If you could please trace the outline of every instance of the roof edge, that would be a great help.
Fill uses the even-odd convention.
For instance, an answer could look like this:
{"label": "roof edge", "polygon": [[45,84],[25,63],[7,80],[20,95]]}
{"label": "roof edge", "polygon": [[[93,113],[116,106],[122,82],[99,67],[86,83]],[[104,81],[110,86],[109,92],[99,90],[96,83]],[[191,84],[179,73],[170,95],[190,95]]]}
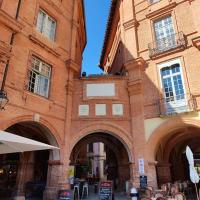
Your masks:
{"label": "roof edge", "polygon": [[87,34],[86,21],[85,9],[85,5],[84,0],[82,0],[82,7],[83,11],[84,23],[85,37],[85,43],[83,51],[84,51],[85,48],[87,43]]}
{"label": "roof edge", "polygon": [[110,8],[109,15],[107,23],[106,28],[104,39],[103,45],[100,58],[99,66],[102,70],[104,69],[103,66],[103,61],[106,51],[107,44],[109,37],[109,36],[111,32],[111,25],[112,25],[115,12],[117,6],[118,0],[111,0],[111,4]]}

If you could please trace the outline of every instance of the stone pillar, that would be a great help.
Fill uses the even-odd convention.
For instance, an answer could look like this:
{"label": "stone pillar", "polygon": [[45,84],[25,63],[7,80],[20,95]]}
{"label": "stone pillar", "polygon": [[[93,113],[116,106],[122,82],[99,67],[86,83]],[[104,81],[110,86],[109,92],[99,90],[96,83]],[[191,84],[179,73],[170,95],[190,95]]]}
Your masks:
{"label": "stone pillar", "polygon": [[138,57],[138,43],[137,28],[139,24],[136,19],[134,1],[132,0],[122,0],[120,6],[120,22],[122,41],[124,45],[124,55],[125,61],[127,61],[135,59]]}
{"label": "stone pillar", "polygon": [[150,186],[154,186],[152,187],[157,188],[158,184],[157,186],[157,177],[156,168],[157,162],[155,161],[148,161],[148,185]]}
{"label": "stone pillar", "polygon": [[25,152],[27,153],[23,153],[20,160],[22,160],[21,161],[19,165],[18,173],[17,178],[17,184],[16,193],[13,195],[15,196],[14,199],[17,200],[25,200],[25,186],[26,182],[31,181],[32,181],[33,177],[34,169],[34,152]]}
{"label": "stone pillar", "polygon": [[62,175],[62,163],[58,160],[48,161],[48,169],[47,180],[47,184],[45,190],[43,194],[43,199],[46,200],[52,200],[57,199],[57,197],[59,186],[59,180]]}
{"label": "stone pillar", "polygon": [[142,78],[142,74],[144,70],[146,65],[145,61],[141,58],[137,58],[127,62],[125,65],[125,68],[128,72],[128,78],[129,76],[128,85],[128,89],[130,101],[131,119],[131,124],[133,143],[133,147],[132,151],[134,156],[135,161],[131,166],[133,167],[132,171],[133,171],[132,177],[131,177],[135,185],[138,186],[139,176],[138,171],[139,173],[139,166],[138,159],[143,157],[144,161],[145,173],[147,176],[147,163],[146,150],[146,146],[144,126],[144,114],[143,95]]}
{"label": "stone pillar", "polygon": [[162,162],[163,163],[158,163],[156,169],[157,167],[157,171],[158,185],[161,186],[163,184],[167,183],[172,181],[171,176],[171,168],[170,170],[171,165],[170,163],[166,163]]}

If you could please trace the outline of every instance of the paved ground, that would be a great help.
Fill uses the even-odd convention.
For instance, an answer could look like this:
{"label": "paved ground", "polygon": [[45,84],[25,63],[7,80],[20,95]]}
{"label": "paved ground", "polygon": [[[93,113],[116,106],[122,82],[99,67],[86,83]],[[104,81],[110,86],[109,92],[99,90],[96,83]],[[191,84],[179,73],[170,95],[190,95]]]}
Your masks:
{"label": "paved ground", "polygon": [[[126,196],[122,193],[115,193],[115,195],[113,196],[115,196],[114,200],[127,200]],[[89,198],[86,199],[86,198],[83,200],[99,200],[99,196],[95,194],[91,194],[90,193]]]}

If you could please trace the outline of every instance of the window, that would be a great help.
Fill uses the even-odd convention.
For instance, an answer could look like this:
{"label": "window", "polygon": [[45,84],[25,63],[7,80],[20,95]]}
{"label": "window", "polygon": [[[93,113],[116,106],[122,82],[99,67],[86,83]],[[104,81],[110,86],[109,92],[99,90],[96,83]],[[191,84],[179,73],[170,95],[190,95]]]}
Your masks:
{"label": "window", "polygon": [[166,67],[161,69],[161,74],[163,86],[164,91],[166,100],[167,102],[172,101],[183,99],[184,99],[184,92],[182,78],[180,70],[180,66],[179,64],[175,64],[169,67]]}
{"label": "window", "polygon": [[167,17],[158,21],[154,22],[154,26],[156,42],[157,49],[162,51],[165,50],[169,49],[177,45],[176,44],[174,29],[173,26],[172,17],[170,16]]}
{"label": "window", "polygon": [[175,59],[177,60],[170,61],[161,65],[160,68],[160,73],[162,86],[164,95],[163,104],[165,110],[165,114],[177,113],[184,112],[189,110],[187,99],[185,92],[182,75],[181,63],[179,59]]}
{"label": "window", "polygon": [[50,80],[51,70],[51,66],[47,64],[41,60],[34,56],[32,58],[32,62],[30,71],[29,76],[29,85],[28,90],[32,92],[40,95],[46,97],[48,97]]}
{"label": "window", "polygon": [[51,40],[54,41],[55,37],[56,21],[47,14],[47,13],[40,9],[38,14],[37,23],[37,30]]}

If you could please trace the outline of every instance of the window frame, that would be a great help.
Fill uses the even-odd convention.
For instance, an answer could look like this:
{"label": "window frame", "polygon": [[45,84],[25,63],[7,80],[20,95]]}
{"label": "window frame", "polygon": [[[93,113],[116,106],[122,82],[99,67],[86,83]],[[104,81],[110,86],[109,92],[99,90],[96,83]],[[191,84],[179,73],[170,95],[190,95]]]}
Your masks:
{"label": "window frame", "polygon": [[[27,85],[27,91],[31,92],[33,94],[38,95],[44,98],[49,99],[50,95],[51,87],[52,77],[53,69],[52,64],[50,64],[42,59],[36,55],[35,54],[31,54],[30,57],[28,70]],[[42,95],[34,91],[31,91],[29,88],[30,79],[31,71],[36,71],[41,75],[44,77],[48,77],[44,75],[42,75],[41,71],[34,70],[32,66],[32,60],[34,57],[40,61],[40,65],[39,67],[43,66],[42,65],[42,63],[43,63],[49,67],[50,68],[48,80],[49,80],[48,83],[48,88],[47,95]],[[35,88],[34,89],[35,91]]]}
{"label": "window frame", "polygon": [[[158,80],[159,85],[159,89],[162,96],[160,99],[160,103],[165,103],[164,104],[164,106],[166,110],[165,113],[170,114],[173,112],[170,112],[170,107],[176,110],[174,113],[176,113],[187,112],[189,108],[188,105],[188,89],[187,77],[185,74],[186,73],[184,63],[183,57],[178,57],[176,58],[164,61],[160,63],[157,63],[157,71],[159,82]],[[183,99],[172,101],[167,102],[165,97],[165,93],[163,84],[162,79],[161,69],[174,65],[175,64],[179,64],[180,68],[180,74],[181,76],[184,93],[184,97],[186,97]],[[179,112],[179,108],[184,107],[185,105],[185,110],[183,110]]]}
{"label": "window frame", "polygon": [[176,58],[176,59],[164,61],[164,62],[157,64],[158,73],[159,77],[160,87],[163,95],[164,97],[164,89],[162,79],[161,70],[164,68],[171,66],[175,64],[179,64],[180,68],[180,73],[182,80],[183,87],[184,93],[184,94],[188,93],[185,91],[187,91],[185,85],[183,70],[183,66],[181,61],[180,58]]}
{"label": "window frame", "polygon": [[[35,25],[37,32],[38,32],[44,36],[44,37],[53,42],[57,41],[56,40],[56,35],[58,22],[55,17],[54,17],[47,12],[46,10],[39,6],[36,16]],[[46,30],[48,18],[55,23],[54,36],[52,40],[47,34],[46,35],[44,29],[45,31]],[[44,26],[42,26],[46,28],[45,29],[43,28],[44,30],[42,30],[42,32],[39,30],[38,25],[38,21],[40,13],[41,12],[45,14]]]}

